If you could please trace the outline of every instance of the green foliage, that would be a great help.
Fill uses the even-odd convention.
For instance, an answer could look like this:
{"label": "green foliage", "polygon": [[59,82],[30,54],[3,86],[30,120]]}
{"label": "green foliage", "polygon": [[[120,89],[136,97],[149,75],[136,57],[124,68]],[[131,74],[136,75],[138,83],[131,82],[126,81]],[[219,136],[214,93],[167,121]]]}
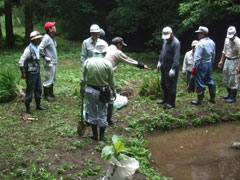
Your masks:
{"label": "green foliage", "polygon": [[101,157],[106,160],[110,159],[111,157],[115,157],[117,159],[121,158],[120,155],[121,152],[125,151],[125,146],[121,140],[120,140],[118,136],[114,135],[112,138],[112,143],[113,143],[112,145],[108,145],[103,148],[102,150]]}
{"label": "green foliage", "polygon": [[20,80],[19,75],[15,70],[15,69],[8,67],[7,67],[1,71],[0,74],[0,102],[4,102],[13,100],[14,99],[22,93],[21,87],[20,84]]}

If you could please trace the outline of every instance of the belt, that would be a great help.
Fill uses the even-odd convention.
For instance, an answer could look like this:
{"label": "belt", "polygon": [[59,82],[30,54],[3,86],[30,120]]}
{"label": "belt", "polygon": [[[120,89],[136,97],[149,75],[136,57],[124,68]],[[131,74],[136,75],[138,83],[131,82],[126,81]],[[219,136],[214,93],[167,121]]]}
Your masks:
{"label": "belt", "polygon": [[88,84],[87,86],[91,87],[96,90],[101,91],[105,88],[107,88],[107,86],[96,86],[90,85]]}
{"label": "belt", "polygon": [[239,59],[239,57],[233,58],[226,57],[226,59],[230,60],[234,60]]}

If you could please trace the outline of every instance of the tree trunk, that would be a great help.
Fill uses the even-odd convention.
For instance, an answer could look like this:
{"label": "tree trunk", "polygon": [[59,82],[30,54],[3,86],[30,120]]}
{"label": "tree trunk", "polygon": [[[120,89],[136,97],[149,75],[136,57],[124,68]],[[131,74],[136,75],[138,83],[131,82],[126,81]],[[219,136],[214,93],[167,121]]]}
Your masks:
{"label": "tree trunk", "polygon": [[4,45],[3,44],[2,41],[3,43],[3,37],[1,25],[1,20],[0,23],[0,46]]}
{"label": "tree trunk", "polygon": [[13,47],[15,45],[15,41],[13,31],[12,16],[12,8],[11,3],[7,0],[4,1],[5,11],[5,20],[6,36],[6,43],[5,43],[7,47]]}
{"label": "tree trunk", "polygon": [[33,22],[32,15],[32,11],[31,7],[27,4],[25,4],[25,45],[29,44],[30,42],[30,38],[29,36],[30,34],[33,30]]}

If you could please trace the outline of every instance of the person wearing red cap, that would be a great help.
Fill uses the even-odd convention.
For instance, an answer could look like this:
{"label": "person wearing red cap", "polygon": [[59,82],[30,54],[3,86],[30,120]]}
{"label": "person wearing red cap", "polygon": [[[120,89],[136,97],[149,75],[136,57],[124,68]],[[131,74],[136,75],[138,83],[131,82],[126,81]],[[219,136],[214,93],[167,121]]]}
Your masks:
{"label": "person wearing red cap", "polygon": [[54,35],[56,32],[55,22],[46,22],[44,27],[46,32],[46,33],[43,38],[41,43],[39,46],[40,53],[44,60],[44,65],[45,73],[44,71],[45,77],[45,79],[43,83],[44,91],[44,96],[46,100],[51,101],[55,96],[53,93],[53,88],[56,81],[57,69],[58,58],[57,57],[57,44],[55,40],[54,39]]}
{"label": "person wearing red cap", "polygon": [[27,87],[26,88],[25,103],[26,109],[26,113],[31,114],[32,114],[32,112],[30,108],[30,102],[31,104],[33,94],[34,94],[36,105],[36,109],[39,110],[44,110],[46,109],[39,104],[41,104],[42,88],[40,72],[40,56],[38,46],[40,44],[41,40],[42,37],[38,31],[35,31],[31,32],[30,37],[31,43],[25,48],[24,52],[19,61],[19,66],[22,74],[21,79],[26,79],[26,83]]}

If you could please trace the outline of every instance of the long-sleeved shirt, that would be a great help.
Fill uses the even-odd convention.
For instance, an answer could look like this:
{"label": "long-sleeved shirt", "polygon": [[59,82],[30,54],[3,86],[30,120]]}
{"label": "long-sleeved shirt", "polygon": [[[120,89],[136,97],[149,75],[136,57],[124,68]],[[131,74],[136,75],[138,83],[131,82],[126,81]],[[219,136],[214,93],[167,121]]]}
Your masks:
{"label": "long-sleeved shirt", "polygon": [[94,52],[95,46],[98,41],[103,41],[103,40],[98,38],[97,40],[93,40],[92,37],[88,37],[90,38],[84,40],[82,44],[81,59],[82,64],[89,58],[93,57],[94,56]]}
{"label": "long-sleeved shirt", "polygon": [[181,45],[180,47],[180,42],[174,35],[171,40],[164,40],[163,43],[162,50],[160,55],[159,60],[162,66],[171,66],[172,69],[174,69],[179,66],[180,56],[180,51]]}
{"label": "long-sleeved shirt", "polygon": [[191,71],[194,64],[193,50],[189,50],[191,51],[188,51],[185,55],[183,63],[182,73],[186,73],[186,71]]}
{"label": "long-sleeved shirt", "polygon": [[226,55],[224,56],[227,58],[233,59],[236,59],[240,57],[240,39],[237,37],[235,37],[233,41],[228,38],[225,39],[224,47],[222,53]]}
{"label": "long-sleeved shirt", "polygon": [[51,59],[51,63],[53,64],[57,64],[58,62],[57,51],[56,47],[57,49],[57,44],[55,40],[48,34],[45,34],[43,37],[41,42],[39,46],[40,54],[40,55],[44,57],[44,59],[47,57]]}
{"label": "long-sleeved shirt", "polygon": [[94,57],[87,59],[84,63],[83,70],[80,84],[82,89],[83,88],[87,86],[85,85],[100,86],[105,86],[109,85],[112,90],[114,91],[115,89],[114,74],[112,64],[107,60],[101,57]]}
{"label": "long-sleeved shirt", "polygon": [[205,37],[205,38],[200,39],[198,43],[195,48],[194,59],[194,66],[198,65],[200,63],[213,63],[215,58],[215,43],[209,37]]}
{"label": "long-sleeved shirt", "polygon": [[114,45],[110,45],[108,48],[107,53],[105,57],[105,59],[109,60],[110,61],[112,65],[114,70],[118,69],[117,68],[117,65],[122,61],[127,63],[130,64],[134,65],[138,65],[138,61],[135,60],[130,58],[120,50]]}

